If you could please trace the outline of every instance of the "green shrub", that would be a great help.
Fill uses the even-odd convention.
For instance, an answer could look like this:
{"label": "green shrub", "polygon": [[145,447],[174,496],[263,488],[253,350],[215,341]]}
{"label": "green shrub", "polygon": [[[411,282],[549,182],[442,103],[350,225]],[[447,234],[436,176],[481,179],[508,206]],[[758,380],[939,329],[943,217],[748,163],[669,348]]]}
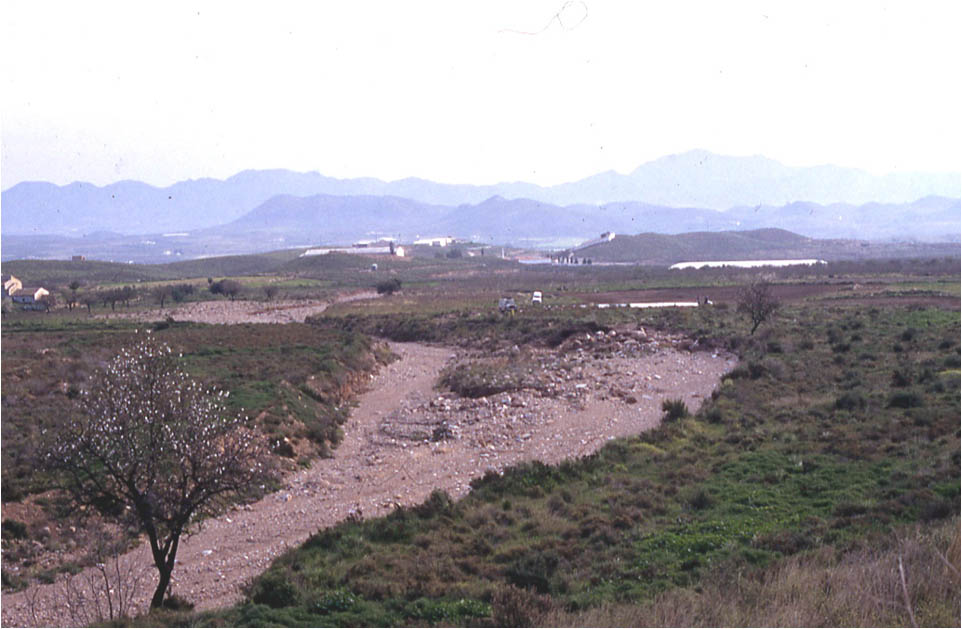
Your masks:
{"label": "green shrub", "polygon": [[716,406],[714,406],[705,413],[705,419],[710,423],[715,424],[719,424],[724,422],[724,415],[721,409]]}
{"label": "green shrub", "polygon": [[538,626],[544,618],[553,608],[553,603],[550,596],[537,594],[528,590],[509,585],[498,588],[492,597],[492,615],[495,626],[502,627],[529,627]]}
{"label": "green shrub", "polygon": [[27,525],[15,519],[4,519],[0,527],[3,537],[11,539],[26,539],[28,536]]}
{"label": "green shrub", "polygon": [[906,369],[897,369],[892,373],[891,382],[891,386],[896,387],[904,387],[909,386],[912,382],[912,377],[910,372]]}
{"label": "green shrub", "polygon": [[688,408],[682,399],[665,399],[662,404],[662,410],[664,414],[661,420],[666,423],[675,421],[689,416]]}
{"label": "green shrub", "polygon": [[714,500],[709,492],[705,488],[700,488],[691,494],[687,501],[690,508],[694,510],[699,511],[707,508],[714,504]]}
{"label": "green shrub", "polygon": [[402,281],[396,278],[391,279],[382,281],[376,284],[376,289],[379,294],[385,294],[389,295],[401,289]]}
{"label": "green shrub", "polygon": [[446,491],[434,489],[424,503],[413,508],[415,512],[421,519],[426,519],[442,515],[448,515],[452,514],[455,508],[455,503]]}
{"label": "green shrub", "polygon": [[533,588],[544,595],[550,591],[552,579],[559,564],[559,557],[554,551],[540,552],[535,551],[516,560],[507,571],[505,575],[508,583],[523,588]]}
{"label": "green shrub", "polygon": [[288,580],[287,576],[275,571],[269,571],[256,581],[251,589],[250,598],[253,603],[265,605],[273,608],[290,607],[297,604],[299,596],[296,586]]}
{"label": "green shrub", "polygon": [[421,621],[433,624],[440,623],[444,625],[461,624],[468,620],[488,617],[491,613],[491,608],[486,604],[480,601],[471,599],[462,599],[454,601],[442,600],[438,601],[424,598],[420,598],[404,606],[401,611],[404,616],[415,621]]}
{"label": "green shrub", "polygon": [[439,378],[439,384],[462,397],[479,398],[499,393],[519,390],[526,387],[526,374],[515,365],[476,362],[468,364],[460,364],[445,370]]}
{"label": "green shrub", "polygon": [[845,393],[837,398],[835,402],[835,408],[841,410],[846,410],[850,411],[864,409],[867,403],[864,397],[861,393],[849,391]]}
{"label": "green shrub", "polygon": [[905,392],[897,392],[891,395],[886,405],[891,408],[900,408],[904,409],[922,406],[924,402],[923,398],[918,393],[911,391]]}
{"label": "green shrub", "polygon": [[323,593],[319,598],[309,604],[308,608],[312,613],[317,614],[324,615],[337,612],[345,612],[350,611],[355,608],[358,602],[356,597],[348,590],[341,589]]}

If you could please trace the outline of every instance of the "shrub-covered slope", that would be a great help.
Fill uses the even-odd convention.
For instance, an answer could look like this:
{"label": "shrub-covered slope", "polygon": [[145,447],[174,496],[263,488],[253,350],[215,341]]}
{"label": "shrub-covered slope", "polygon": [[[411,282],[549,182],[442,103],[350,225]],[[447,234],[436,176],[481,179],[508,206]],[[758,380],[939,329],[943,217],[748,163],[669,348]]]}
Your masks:
{"label": "shrub-covered slope", "polygon": [[[706,309],[675,316],[673,322],[705,338],[725,338],[744,358],[697,415],[672,421],[636,438],[613,442],[596,455],[550,468],[535,462],[476,482],[472,493],[459,503],[437,493],[423,505],[366,522],[348,522],[317,534],[302,547],[288,553],[251,586],[248,602],[226,611],[194,618],[192,622],[250,625],[396,625],[556,622],[595,609],[594,624],[616,622],[618,605],[650,605],[661,595],[689,587],[696,593],[714,583],[761,577],[795,556],[804,564],[820,553],[839,553],[872,545],[911,524],[926,525],[959,515],[959,312],[939,310],[816,305],[787,309],[776,324],[748,340],[734,332],[745,327],[731,311]],[[915,595],[931,602],[915,610],[917,622],[938,624],[958,613],[958,581],[947,597],[916,584]],[[881,604],[889,615],[824,615],[831,618],[908,623],[904,602],[895,599]],[[746,594],[743,605],[758,605]]]}

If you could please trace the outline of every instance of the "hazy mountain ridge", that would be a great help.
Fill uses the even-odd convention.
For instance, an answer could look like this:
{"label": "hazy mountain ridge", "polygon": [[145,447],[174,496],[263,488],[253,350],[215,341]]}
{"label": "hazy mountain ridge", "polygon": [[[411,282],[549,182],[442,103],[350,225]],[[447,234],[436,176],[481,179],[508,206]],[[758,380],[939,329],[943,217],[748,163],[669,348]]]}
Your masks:
{"label": "hazy mountain ridge", "polygon": [[596,237],[604,231],[619,234],[614,243],[622,243],[627,235],[657,232],[661,234],[740,232],[762,229],[787,230],[808,238],[889,241],[958,242],[962,228],[962,200],[930,196],[907,204],[821,205],[802,201],[777,207],[767,206],[741,207],[725,212],[699,208],[675,208],[636,202],[562,207],[531,200],[493,197],[474,205],[444,206],[428,204],[398,197],[313,195],[309,197],[277,196],[230,223],[187,233],[152,233],[144,235],[124,235],[102,232],[79,237],[3,234],[3,259],[68,257],[75,255],[117,260],[156,261],[235,254],[320,245],[339,245],[389,235],[408,243],[420,237],[452,236],[473,241],[541,248],[561,249]]}
{"label": "hazy mountain ridge", "polygon": [[454,206],[479,204],[490,198],[523,199],[558,206],[591,205],[637,202],[658,206],[720,210],[742,206],[781,206],[798,200],[823,204],[907,203],[930,195],[957,198],[962,190],[961,174],[913,173],[876,176],[859,170],[825,166],[793,168],[763,157],[728,157],[701,151],[691,151],[646,162],[625,176],[610,170],[573,182],[546,187],[519,181],[489,185],[443,184],[413,177],[389,182],[372,178],[338,179],[315,173],[298,173],[286,170],[245,170],[225,180],[201,179],[184,181],[162,188],[135,181],[123,181],[100,187],[85,182],[59,186],[43,182],[22,182],[2,192],[2,229],[5,234],[46,234],[77,235],[103,230],[132,234],[198,230],[232,222],[278,195],[386,196],[401,197],[429,205]]}
{"label": "hazy mountain ridge", "polygon": [[781,206],[738,207],[726,212],[702,208],[676,208],[637,202],[613,203],[600,206],[581,204],[558,206],[528,199],[508,199],[496,196],[474,205],[465,204],[452,208],[393,197],[316,195],[312,197],[275,197],[234,222],[204,232],[232,235],[252,233],[293,238],[311,235],[319,242],[344,242],[373,235],[396,235],[409,241],[420,235],[446,235],[498,243],[522,244],[537,240],[568,238],[588,239],[608,230],[622,235],[649,232],[675,234],[697,231],[749,230],[775,227],[816,238],[856,238],[868,240],[899,240],[958,241],[962,226],[962,200],[931,196],[904,204],[830,204],[797,202]]}

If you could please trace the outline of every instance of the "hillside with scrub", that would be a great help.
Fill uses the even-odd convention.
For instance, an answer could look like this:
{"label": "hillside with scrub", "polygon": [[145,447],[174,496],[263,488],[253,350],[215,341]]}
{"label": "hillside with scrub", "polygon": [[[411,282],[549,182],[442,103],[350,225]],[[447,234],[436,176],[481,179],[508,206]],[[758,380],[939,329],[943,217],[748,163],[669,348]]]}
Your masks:
{"label": "hillside with scrub", "polygon": [[[377,270],[298,259],[297,275],[238,276],[245,291],[236,301],[210,292],[202,269],[194,279],[199,289],[174,307],[134,301],[131,306],[86,309],[4,314],[4,414],[4,453],[4,623],[28,625],[32,592],[62,593],[86,574],[79,526],[63,518],[74,509],[52,490],[54,478],[34,472],[28,446],[39,426],[56,426],[92,372],[145,326],[178,352],[188,373],[231,391],[230,405],[249,414],[284,470],[278,481],[201,526],[230,540],[232,527],[257,515],[259,500],[307,530],[305,542],[275,557],[224,606],[189,584],[251,543],[186,547],[170,605],[147,615],[134,606],[112,617],[115,624],[193,626],[301,626],[958,625],[959,613],[960,320],[957,263],[931,260],[842,263],[762,272],[777,307],[755,330],[742,298],[760,272],[723,269],[675,272],[643,267],[526,267],[444,258]],[[246,317],[288,308],[260,288],[279,280],[295,291],[314,291],[327,304],[300,323],[208,325],[181,318],[207,303]],[[730,360],[701,397],[686,395],[684,380],[667,366],[681,360]],[[413,461],[444,461],[453,454],[482,462],[448,485],[421,474]],[[541,423],[567,456],[511,459],[506,453],[534,445]],[[341,487],[375,502],[314,516]],[[708,295],[712,303],[695,308],[634,309],[611,304],[685,300]],[[352,431],[353,413],[367,413],[368,390],[380,403],[369,433]],[[655,419],[650,429],[618,433],[613,427],[650,411]],[[561,430],[566,418],[590,418],[606,431],[584,444],[596,424]],[[394,461],[412,461],[394,480],[378,481],[377,471]],[[520,305],[514,316],[497,312],[497,299],[508,294]],[[360,435],[358,466],[340,472],[338,457],[349,458]],[[372,294],[364,300],[331,300],[333,294],[362,290]],[[374,287],[386,278],[397,278],[396,290],[377,296]],[[402,397],[401,385],[428,387],[421,397]],[[383,341],[427,349],[388,351]],[[543,290],[545,304],[531,304],[532,289]]]}

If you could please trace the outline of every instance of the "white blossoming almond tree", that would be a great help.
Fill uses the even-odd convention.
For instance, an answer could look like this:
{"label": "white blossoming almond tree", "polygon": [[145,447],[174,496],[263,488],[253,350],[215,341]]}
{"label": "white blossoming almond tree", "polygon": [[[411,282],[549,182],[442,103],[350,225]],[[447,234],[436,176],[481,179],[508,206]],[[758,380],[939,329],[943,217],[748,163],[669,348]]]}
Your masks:
{"label": "white blossoming almond tree", "polygon": [[159,581],[151,601],[152,609],[161,606],[170,583],[180,538],[196,518],[216,512],[230,499],[263,483],[271,477],[267,452],[245,418],[229,412],[224,401],[228,393],[205,387],[192,379],[180,367],[170,348],[145,336],[123,351],[93,377],[80,402],[79,412],[65,422],[63,429],[48,435],[44,458],[51,469],[55,470],[77,503],[94,508],[106,516],[129,513],[147,535]]}

